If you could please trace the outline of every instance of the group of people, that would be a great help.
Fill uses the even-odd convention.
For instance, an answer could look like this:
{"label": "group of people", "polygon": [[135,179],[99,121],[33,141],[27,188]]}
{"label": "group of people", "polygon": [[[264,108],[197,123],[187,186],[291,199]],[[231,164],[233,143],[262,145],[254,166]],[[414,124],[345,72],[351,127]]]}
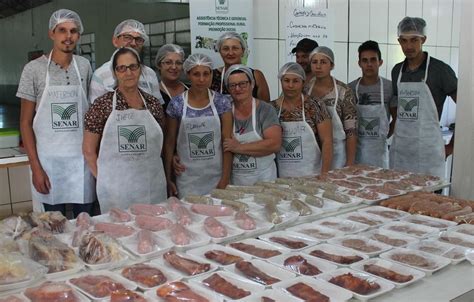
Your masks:
{"label": "group of people", "polygon": [[[98,200],[103,213],[113,207],[126,208],[133,202],[158,203],[173,195],[206,194],[215,188],[225,188],[228,184],[251,185],[259,181],[271,181],[278,177],[292,177],[316,175],[359,162],[389,168],[387,138],[394,134],[390,157],[391,167],[438,175],[440,162],[445,156],[439,128],[439,117],[446,94],[455,98],[457,81],[452,68],[422,51],[425,24],[422,19],[406,17],[398,26],[399,41],[407,59],[392,70],[393,83],[379,76],[378,71],[383,62],[378,44],[369,40],[359,47],[359,65],[362,71],[362,77],[347,85],[330,75],[335,65],[335,56],[331,49],[308,39],[301,40],[293,50],[297,61],[283,64],[278,74],[283,93],[272,101],[264,74],[259,70],[242,65],[240,60],[248,50],[246,42],[239,34],[232,32],[224,33],[217,41],[217,47],[225,66],[216,67],[207,55],[195,53],[186,58],[183,49],[179,45],[167,44],[158,49],[155,62],[159,75],[141,62],[141,50],[148,38],[143,25],[135,20],[125,20],[116,27],[112,41],[116,49],[111,58],[93,73],[88,60],[73,54],[83,29],[79,14],[61,8],[50,17],[48,36],[54,43],[50,53],[30,62],[24,67],[17,94],[21,101],[21,130],[23,142],[30,161],[32,176],[32,197],[35,211],[65,211],[65,204],[72,203],[74,216],[84,211],[91,213],[93,201]],[[187,85],[181,81],[183,72],[187,79]]]}

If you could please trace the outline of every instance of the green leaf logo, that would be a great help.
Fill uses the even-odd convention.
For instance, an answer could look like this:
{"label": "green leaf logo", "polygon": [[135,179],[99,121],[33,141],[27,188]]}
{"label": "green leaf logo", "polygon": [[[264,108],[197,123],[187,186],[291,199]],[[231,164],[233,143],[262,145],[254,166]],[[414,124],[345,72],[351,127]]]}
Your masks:
{"label": "green leaf logo", "polygon": [[52,104],[52,107],[53,113],[58,114],[62,121],[63,120],[70,120],[73,114],[77,112],[77,109],[76,104],[72,104],[64,108],[61,106],[57,104]]}
{"label": "green leaf logo", "polygon": [[375,130],[373,129],[379,125],[379,119],[377,118],[371,119],[373,120],[362,118],[362,116],[359,120],[360,125],[367,130],[370,131]]}
{"label": "green leaf logo", "polygon": [[282,144],[283,148],[287,151],[285,152],[294,152],[296,148],[297,147],[301,144],[300,139],[299,137],[289,141],[288,141],[285,139],[283,139]]}
{"label": "green leaf logo", "polygon": [[196,136],[198,135],[189,134],[189,138],[190,142],[197,146],[198,149],[206,149],[208,145],[212,140],[213,142],[213,133],[211,132],[209,133],[208,133],[202,137]]}
{"label": "green leaf logo", "polygon": [[145,134],[145,130],[143,126],[141,127],[139,127],[132,131],[129,129],[124,127],[120,127],[119,134],[121,136],[125,138],[130,143],[137,143],[138,139]]}
{"label": "green leaf logo", "polygon": [[411,112],[413,108],[418,106],[418,98],[414,98],[409,100],[404,99],[400,99],[400,102],[402,107],[405,111],[409,111]]}
{"label": "green leaf logo", "polygon": [[236,154],[234,155],[238,160],[240,162],[248,162],[250,158],[250,155],[240,154]]}

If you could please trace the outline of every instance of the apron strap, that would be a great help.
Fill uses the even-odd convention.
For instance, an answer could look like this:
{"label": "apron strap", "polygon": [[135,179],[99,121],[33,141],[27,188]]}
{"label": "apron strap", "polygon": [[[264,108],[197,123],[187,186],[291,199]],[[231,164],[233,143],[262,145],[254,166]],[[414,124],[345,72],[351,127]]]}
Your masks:
{"label": "apron strap", "polygon": [[221,74],[220,88],[220,92],[222,95],[223,91],[223,86],[225,71],[225,64],[224,66]]}
{"label": "apron strap", "polygon": [[[304,101],[304,96],[305,95],[301,94],[302,108],[302,114],[303,122],[306,122],[305,114]],[[283,96],[282,103],[279,110],[278,117],[282,116],[281,115],[281,112],[283,107],[284,99],[284,98]]]}
{"label": "apron strap", "polygon": [[[427,61],[425,71],[425,75],[422,81],[425,82],[427,81],[428,75],[429,65],[430,61],[430,57],[428,54]],[[401,81],[402,71],[404,67],[404,63],[403,63],[400,69],[397,81],[397,90]]]}

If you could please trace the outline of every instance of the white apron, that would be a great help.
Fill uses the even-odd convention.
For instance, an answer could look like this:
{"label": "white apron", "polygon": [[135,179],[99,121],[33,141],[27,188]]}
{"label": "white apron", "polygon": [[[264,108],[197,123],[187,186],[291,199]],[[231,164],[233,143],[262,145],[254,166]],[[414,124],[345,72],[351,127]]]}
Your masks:
{"label": "white apron", "polygon": [[[336,110],[339,97],[339,92],[337,87],[335,78],[332,76],[334,87],[335,97],[335,101],[333,106],[326,105],[326,107],[331,116],[332,120],[333,146],[333,159],[331,169],[336,169],[344,167],[346,162],[346,136],[341,119],[338,115]],[[313,83],[308,91],[308,95],[311,95],[312,90],[316,81],[313,81]]]}
{"label": "white apron", "polygon": [[[384,88],[383,79],[379,77],[380,83],[380,96],[381,94],[380,106],[374,105],[367,105],[357,104],[358,112],[358,138],[356,156],[356,163],[361,164],[365,164],[384,168],[388,168],[388,150],[387,137],[389,130],[389,122],[384,102]],[[359,91],[360,78],[356,85],[356,97],[359,98],[358,89]]]}
{"label": "white apron", "polygon": [[145,110],[136,109],[116,110],[117,97],[115,92],[113,96],[112,111],[106,122],[102,136],[97,164],[97,192],[102,214],[114,207],[125,209],[135,202],[144,203],[157,203],[166,200],[167,196],[165,175],[161,155],[163,140],[163,133],[161,127],[147,108],[146,103],[143,99]]}
{"label": "white apron", "polygon": [[398,85],[398,99],[397,118],[393,140],[390,150],[390,167],[394,169],[405,170],[438,176],[444,179],[445,175],[445,155],[444,142],[442,138],[437,109],[430,90],[426,82],[428,75],[430,57],[428,57],[426,66],[425,77],[422,82],[401,82],[401,78],[403,67],[400,70],[397,83]]}
{"label": "white apron", "polygon": [[70,203],[85,204],[93,202],[95,198],[94,179],[84,159],[82,152],[83,128],[84,115],[89,106],[85,92],[81,84],[81,78],[77,64],[73,56],[72,63],[76,72],[79,83],[75,85],[50,85],[49,68],[52,53],[48,59],[44,90],[33,121],[33,130],[35,134],[37,152],[39,160],[51,183],[51,188],[49,194],[41,194],[32,186],[33,209],[38,212],[43,210],[43,203],[51,205]]}
{"label": "white apron", "polygon": [[[275,155],[273,154],[261,157],[255,157],[248,155],[235,153],[233,157],[233,165],[231,177],[231,184],[236,185],[252,185],[259,181],[273,181],[277,177],[275,161]],[[233,127],[235,138],[241,143],[248,143],[258,141],[264,139],[256,132],[256,102],[254,98],[252,98],[252,131],[242,134],[237,132],[235,126],[235,120]]]}
{"label": "white apron", "polygon": [[[304,105],[304,96],[301,94],[302,104],[302,114],[303,120],[301,121],[285,122],[281,121],[282,131],[282,146],[277,156],[277,160],[279,177],[294,177],[320,175],[321,169],[321,152],[314,133],[312,129],[306,121]],[[280,117],[283,106],[283,100],[279,112],[279,117]]]}
{"label": "white apron", "polygon": [[[160,85],[168,96],[169,96],[170,100],[173,98],[167,87],[162,80],[161,82],[160,80]],[[189,89],[184,83],[180,82],[185,88],[185,89]]]}
{"label": "white apron", "polygon": [[181,162],[185,166],[185,170],[181,175],[176,177],[179,199],[191,194],[204,195],[210,193],[210,191],[216,187],[222,175],[222,155],[221,132],[221,122],[214,103],[214,94],[208,89],[209,99],[209,105],[213,111],[213,116],[187,117],[188,99],[188,91],[183,92],[184,106],[177,141],[177,153]]}

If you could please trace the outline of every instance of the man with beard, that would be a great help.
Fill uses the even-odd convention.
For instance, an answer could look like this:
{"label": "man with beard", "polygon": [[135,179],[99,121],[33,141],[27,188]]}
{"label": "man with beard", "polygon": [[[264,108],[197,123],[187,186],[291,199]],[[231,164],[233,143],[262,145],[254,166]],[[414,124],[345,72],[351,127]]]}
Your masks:
{"label": "man with beard", "polygon": [[[144,25],[140,22],[132,19],[127,19],[116,26],[112,39],[112,42],[115,48],[128,47],[133,48],[140,54],[146,41],[148,41],[148,36],[145,31]],[[110,60],[106,62],[94,72],[91,83],[89,93],[89,100],[93,103],[96,98],[100,97],[106,93],[113,91],[117,85],[112,72],[111,62]],[[156,74],[154,70],[143,64],[139,82],[139,88],[157,98],[163,104],[164,102],[160,92],[160,88]]]}
{"label": "man with beard", "polygon": [[94,180],[85,163],[82,153],[83,123],[84,115],[90,105],[87,99],[87,92],[92,73],[89,62],[84,58],[72,54],[83,30],[82,22],[78,14],[66,9],[61,9],[53,13],[49,21],[48,37],[53,41],[53,47],[50,53],[42,56],[26,64],[22,73],[18,90],[16,95],[21,99],[21,111],[20,124],[22,139],[29,159],[32,175],[32,198],[34,211],[61,211],[65,216],[65,205],[72,203],[74,216],[84,211],[90,213],[92,202],[95,197]]}
{"label": "man with beard", "polygon": [[392,82],[394,95],[398,95],[398,105],[393,140],[390,150],[390,167],[395,169],[404,170],[437,176],[445,178],[445,157],[452,152],[452,142],[445,146],[441,133],[439,121],[445,100],[448,95],[456,102],[457,84],[457,78],[451,67],[445,63],[429,55],[421,49],[427,38],[425,32],[426,22],[422,18],[414,17],[405,17],[398,25],[398,41],[406,57],[404,61],[396,64],[392,70]]}
{"label": "man with beard", "polygon": [[308,38],[304,38],[298,42],[296,46],[292,49],[292,53],[296,55],[296,62],[302,66],[306,74],[306,78],[305,83],[309,83],[313,76],[311,71],[311,67],[309,55],[315,48],[319,46],[317,42]]}

